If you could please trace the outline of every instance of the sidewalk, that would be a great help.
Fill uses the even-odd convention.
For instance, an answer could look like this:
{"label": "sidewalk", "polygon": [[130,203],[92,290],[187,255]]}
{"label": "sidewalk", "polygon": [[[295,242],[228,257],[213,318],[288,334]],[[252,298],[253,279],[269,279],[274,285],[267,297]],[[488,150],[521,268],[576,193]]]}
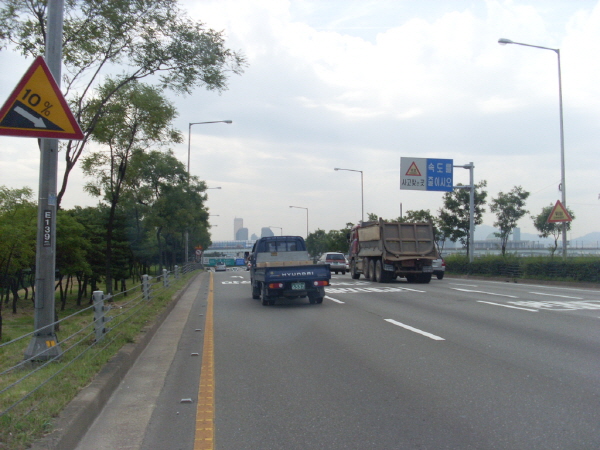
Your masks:
{"label": "sidewalk", "polygon": [[93,450],[140,449],[144,433],[177,347],[181,333],[193,304],[198,295],[207,295],[209,274],[202,272],[191,279],[187,286],[177,293],[175,299],[148,329],[144,331],[138,342],[126,346],[110,361],[89,386],[80,392],[77,396],[64,410],[54,424],[55,430],[50,434],[32,446],[32,450]]}

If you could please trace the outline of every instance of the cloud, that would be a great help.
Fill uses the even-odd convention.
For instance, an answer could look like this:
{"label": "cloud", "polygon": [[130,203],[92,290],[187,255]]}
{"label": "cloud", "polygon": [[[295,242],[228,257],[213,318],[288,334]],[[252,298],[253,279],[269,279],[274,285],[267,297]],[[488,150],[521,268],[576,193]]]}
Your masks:
{"label": "cloud", "polygon": [[[309,207],[310,229],[337,229],[361,217],[361,190],[359,174],[332,171],[334,167],[363,170],[365,211],[385,217],[398,217],[400,209],[428,209],[435,213],[442,204],[442,194],[399,190],[399,157],[431,157],[453,159],[456,164],[475,163],[475,181],[488,180],[489,199],[519,184],[532,193],[527,205],[532,214],[558,199],[557,183],[560,179],[557,60],[555,52],[513,45],[499,46],[498,37],[561,49],[567,179],[567,202],[577,212],[571,236],[576,237],[598,229],[596,147],[600,139],[598,94],[600,30],[600,7],[597,2],[509,0],[423,2],[357,1],[210,0],[199,2],[188,0],[182,3],[193,17],[226,34],[228,47],[245,52],[249,65],[244,75],[231,77],[228,90],[221,95],[199,90],[190,97],[172,97],[180,113],[176,126],[185,131],[189,122],[232,119],[233,125],[203,125],[192,128],[192,173],[208,181],[209,186],[222,186],[221,190],[209,191],[209,199],[215,239],[233,239],[233,217],[242,217],[250,232],[259,234],[261,226],[281,226],[286,234],[306,234],[304,212],[290,209],[289,205]],[[34,144],[26,154],[11,142],[0,150],[0,174],[8,185],[37,187]],[[79,197],[81,177],[71,180],[66,197]],[[18,154],[24,161],[18,173],[9,169],[7,162]],[[468,184],[468,171],[455,168],[455,181]],[[181,160],[187,159],[187,142],[174,149]],[[520,222],[524,232],[535,233],[530,220]],[[490,226],[495,218],[488,212],[484,222]]]}

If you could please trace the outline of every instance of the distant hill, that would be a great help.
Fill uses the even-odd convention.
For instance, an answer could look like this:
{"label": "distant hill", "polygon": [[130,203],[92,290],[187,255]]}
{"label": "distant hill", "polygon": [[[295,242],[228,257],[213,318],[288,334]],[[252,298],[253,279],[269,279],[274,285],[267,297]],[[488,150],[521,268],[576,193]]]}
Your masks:
{"label": "distant hill", "polygon": [[[494,233],[499,231],[499,230],[487,225],[480,225],[476,226],[475,233],[475,240],[485,240],[494,238]],[[550,238],[540,238],[537,234],[527,233],[521,233],[520,240],[525,241],[534,241],[543,243],[546,242],[550,243],[553,240]]]}
{"label": "distant hill", "polygon": [[600,232],[592,232],[580,237],[570,239],[572,240],[570,241],[584,242],[591,243],[595,244],[600,243]]}
{"label": "distant hill", "polygon": [[[592,232],[580,237],[572,238],[569,240],[574,244],[576,242],[580,244],[585,242],[589,245],[600,245],[600,232]],[[494,233],[499,231],[493,227],[486,225],[480,225],[476,227],[475,236],[475,240],[484,240],[493,238],[493,233]],[[520,237],[522,241],[532,241],[544,243],[553,243],[553,238],[540,238],[537,234],[529,233],[524,233],[522,232]]]}

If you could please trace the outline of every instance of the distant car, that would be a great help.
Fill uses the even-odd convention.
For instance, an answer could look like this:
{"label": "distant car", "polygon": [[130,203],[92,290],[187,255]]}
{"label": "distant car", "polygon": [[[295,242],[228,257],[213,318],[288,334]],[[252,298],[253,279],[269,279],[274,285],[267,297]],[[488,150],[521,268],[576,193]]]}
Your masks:
{"label": "distant car", "polygon": [[433,275],[435,275],[439,280],[443,279],[445,272],[445,268],[446,264],[444,260],[442,258],[438,259],[437,259],[432,262],[433,270]]}
{"label": "distant car", "polygon": [[329,264],[331,272],[338,274],[338,272],[345,274],[347,270],[347,263],[345,258],[342,253],[333,252],[323,253],[319,259],[318,264]]}
{"label": "distant car", "polygon": [[215,272],[220,271],[226,271],[227,269],[227,267],[225,263],[221,261],[220,261],[216,263],[215,268]]}

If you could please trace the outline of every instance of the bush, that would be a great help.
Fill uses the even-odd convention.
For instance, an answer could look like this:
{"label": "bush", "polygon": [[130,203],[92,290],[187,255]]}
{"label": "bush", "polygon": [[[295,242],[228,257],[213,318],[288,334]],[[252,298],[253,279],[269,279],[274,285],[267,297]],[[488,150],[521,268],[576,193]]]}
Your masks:
{"label": "bush", "polygon": [[475,259],[471,264],[466,255],[449,255],[446,259],[446,273],[453,274],[491,276],[509,276],[513,278],[529,278],[545,280],[572,281],[600,283],[600,257],[575,257],[564,260],[550,257],[520,257],[511,254],[504,257],[500,255],[488,255]]}

